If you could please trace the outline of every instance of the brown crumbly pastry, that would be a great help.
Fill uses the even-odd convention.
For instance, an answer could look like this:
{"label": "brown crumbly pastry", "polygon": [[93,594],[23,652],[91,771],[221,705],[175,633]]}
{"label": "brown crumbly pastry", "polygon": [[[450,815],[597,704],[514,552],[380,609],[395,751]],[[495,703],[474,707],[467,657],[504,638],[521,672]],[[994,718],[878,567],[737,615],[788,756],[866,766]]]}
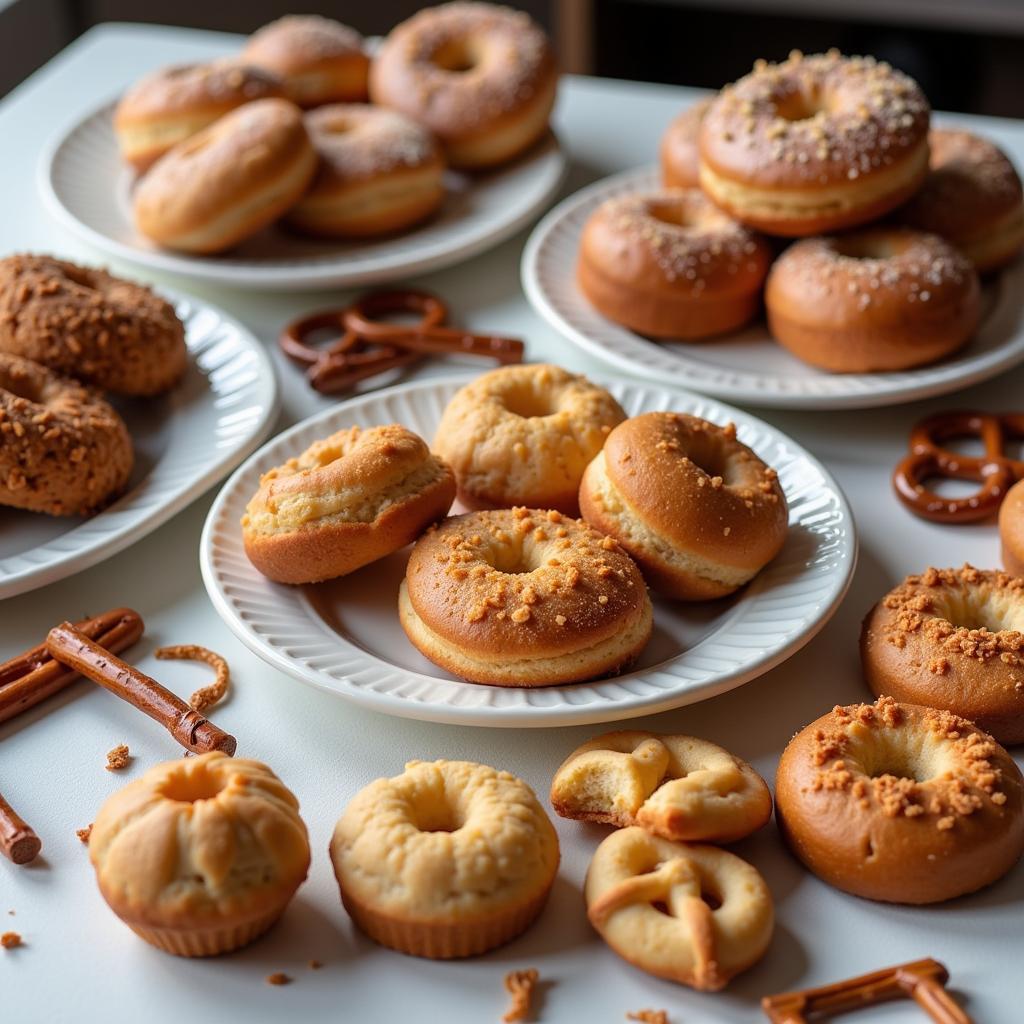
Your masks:
{"label": "brown crumbly pastry", "polygon": [[866,681],[876,695],[886,694],[900,701],[948,710],[969,720],[1004,744],[1024,743],[1024,580],[1005,573],[979,570],[966,564],[961,570],[928,568],[923,574],[909,576],[881,600],[864,619],[861,635],[861,658]]}
{"label": "brown crumbly pastry", "polygon": [[1016,863],[1024,849],[1024,781],[1015,763],[998,743],[968,721],[951,713],[880,697],[876,703],[837,707],[798,733],[781,756],[776,783],[776,812],[780,827],[795,855],[813,872],[833,886],[865,898],[894,903],[922,904],[942,901],[975,891],[997,880]]}
{"label": "brown crumbly pastry", "polygon": [[204,711],[220,702],[227,692],[230,680],[230,674],[228,664],[222,656],[204,647],[197,645],[177,645],[158,648],[154,653],[157,659],[168,660],[180,659],[201,661],[215,669],[216,677],[213,683],[194,692],[189,699],[189,706],[196,711]]}
{"label": "brown crumbly pastry", "polygon": [[999,525],[1003,566],[1008,572],[1017,577],[1024,577],[1024,481],[1019,481],[1008,490],[999,510]]}
{"label": "brown crumbly pastry", "polygon": [[23,945],[23,939],[19,933],[12,931],[8,931],[0,935],[0,948],[7,950],[13,949]]}
{"label": "brown crumbly pastry", "polygon": [[502,1019],[505,1024],[514,1024],[530,1019],[532,994],[538,982],[539,974],[536,968],[513,971],[506,975],[504,982],[505,986],[511,997],[511,1004],[507,1012],[503,1015]]}
{"label": "brown crumbly pastry", "polygon": [[118,771],[127,767],[132,760],[128,746],[124,744],[120,744],[107,752],[105,769],[109,771]]}
{"label": "brown crumbly pastry", "polygon": [[714,98],[708,98],[692,104],[675,117],[663,135],[660,146],[660,158],[662,174],[662,184],[667,188],[699,188],[699,134],[701,124]]}

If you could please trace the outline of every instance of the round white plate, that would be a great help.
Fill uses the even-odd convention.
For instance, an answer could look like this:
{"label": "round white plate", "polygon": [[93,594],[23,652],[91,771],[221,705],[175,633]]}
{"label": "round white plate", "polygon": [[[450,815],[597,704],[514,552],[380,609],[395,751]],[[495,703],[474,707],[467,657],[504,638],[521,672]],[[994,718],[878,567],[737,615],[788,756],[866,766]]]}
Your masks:
{"label": "round white plate", "polygon": [[550,203],[562,180],[567,162],[553,133],[513,165],[475,176],[451,172],[446,175],[448,194],[440,212],[424,225],[397,236],[357,243],[310,239],[273,227],[219,256],[192,256],[161,249],[135,231],[130,199],[134,173],[121,161],[113,128],[114,103],[108,103],[55,140],[44,153],[39,168],[39,185],[46,205],[57,220],[97,249],[145,267],[237,287],[277,290],[369,285],[434,270],[465,260],[499,244],[524,226]]}
{"label": "round white plate", "polygon": [[843,494],[822,465],[785,435],[741,411],[692,394],[638,384],[607,384],[629,415],[662,408],[686,411],[720,423],[736,422],[740,438],[777,469],[790,506],[790,533],[782,553],[739,595],[726,601],[692,605],[655,600],[655,631],[636,671],[606,681],[536,689],[508,689],[457,681],[421,656],[406,638],[397,617],[397,594],[409,552],[404,550],[338,580],[303,588],[272,584],[252,567],[245,554],[238,522],[263,473],[341,427],[399,422],[430,439],[450,398],[469,377],[414,382],[340,404],[274,438],[244,464],[223,487],[209,513],[201,539],[200,562],[204,582],[215,608],[234,633],[263,660],[300,680],[380,712],[430,721],[484,726],[557,726],[618,720],[696,702],[758,677],[797,651],[823,626],[838,606],[852,577],[856,556],[855,525]]}
{"label": "round white plate", "polygon": [[277,409],[277,387],[274,369],[262,346],[247,329],[219,309],[184,296],[168,294],[185,326],[190,361],[182,382],[170,393],[155,399],[112,399],[128,425],[135,449],[135,464],[126,494],[90,519],[64,519],[0,507],[0,600],[67,577],[105,560],[156,529],[239,463],[265,436]]}
{"label": "round white plate", "polygon": [[537,225],[524,250],[521,273],[524,290],[533,308],[561,334],[603,361],[635,375],[663,383],[668,381],[736,402],[793,409],[863,408],[912,401],[955,391],[992,377],[1024,360],[1024,263],[1018,261],[985,287],[985,315],[977,335],[963,350],[937,364],[909,371],[866,374],[830,374],[803,363],[775,342],[762,321],[734,334],[700,343],[654,342],[601,316],[577,288],[575,276],[579,238],[587,218],[602,202],[612,197],[660,188],[658,169],[645,167],[613,176],[587,187],[562,201]]}

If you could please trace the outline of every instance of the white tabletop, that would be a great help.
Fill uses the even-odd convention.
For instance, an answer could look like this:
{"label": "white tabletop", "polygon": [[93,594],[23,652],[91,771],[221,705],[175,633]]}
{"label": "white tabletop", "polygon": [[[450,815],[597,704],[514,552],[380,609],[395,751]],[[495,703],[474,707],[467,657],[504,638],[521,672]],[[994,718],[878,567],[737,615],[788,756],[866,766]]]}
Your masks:
{"label": "white tabletop", "polygon": [[[1024,984],[1019,966],[1024,867],[977,895],[930,908],[912,909],[868,903],[832,890],[803,870],[784,849],[773,824],[735,848],[763,872],[776,899],[778,926],[767,957],[720,994],[702,994],[648,977],[616,958],[588,928],[580,894],[587,863],[606,830],[556,819],[564,859],[548,910],[522,938],[484,958],[442,965],[380,950],[353,928],[339,901],[326,850],[333,824],[352,795],[372,778],[399,773],[406,759],[459,757],[496,765],[521,775],[545,798],[552,773],[564,756],[594,729],[506,730],[445,727],[377,716],[301,685],[262,664],[217,620],[200,582],[196,547],[212,491],[144,541],[91,571],[0,604],[0,661],[39,641],[54,622],[124,604],[140,610],[149,628],[131,658],[184,695],[208,677],[202,666],[154,661],[151,651],[163,643],[199,643],[225,654],[233,670],[234,694],[212,717],[240,739],[239,753],[266,760],[299,797],[315,853],[311,875],[279,925],[263,940],[226,959],[188,962],[152,950],[117,921],[102,902],[75,830],[89,823],[105,797],[153,763],[181,753],[161,728],[85,681],[0,728],[0,789],[44,839],[44,855],[30,868],[0,860],[0,928],[21,932],[26,946],[0,955],[0,1020],[12,1022],[130,1020],[179,1024],[183,1020],[433,1022],[480,1024],[499,1020],[506,1006],[502,978],[509,969],[536,965],[546,982],[538,1020],[571,1024],[623,1021],[627,1009],[666,1007],[674,1024],[761,1020],[757,1001],[764,994],[831,981],[929,954],[945,962],[979,1023],[1020,1021]],[[914,419],[941,407],[1019,408],[1023,370],[949,400],[865,413],[769,413],[765,416],[825,460],[851,499],[861,534],[860,563],[850,595],[830,625],[804,651],[766,676],[715,700],[637,722],[637,726],[709,737],[751,761],[771,782],[781,749],[794,731],[836,704],[869,699],[858,668],[857,637],[861,615],[896,580],[929,564],[998,564],[995,526],[939,527],[913,518],[897,504],[887,481]],[[45,141],[157,64],[215,55],[238,45],[235,37],[181,30],[120,25],[93,29],[0,104],[0,232],[4,252],[31,249],[98,260],[49,222],[36,195],[36,161]],[[692,93],[684,89],[577,78],[563,83],[556,124],[574,164],[566,192],[606,174],[652,160],[661,130]],[[523,235],[469,264],[415,281],[449,298],[458,322],[528,338],[528,354],[592,373],[601,370],[534,317],[518,286]],[[184,287],[229,309],[270,345],[282,321],[324,302],[324,295],[261,295],[210,289],[197,281]],[[326,405],[274,351],[284,393],[280,428]],[[1024,164],[1024,124],[991,121],[983,126]],[[125,773],[105,772],[105,751],[127,741],[137,759]],[[870,1012],[871,1020],[919,1022],[916,1007],[896,1003]],[[280,970],[296,978],[292,985],[272,989],[263,978]],[[311,958],[326,964],[314,974],[305,966]]]}

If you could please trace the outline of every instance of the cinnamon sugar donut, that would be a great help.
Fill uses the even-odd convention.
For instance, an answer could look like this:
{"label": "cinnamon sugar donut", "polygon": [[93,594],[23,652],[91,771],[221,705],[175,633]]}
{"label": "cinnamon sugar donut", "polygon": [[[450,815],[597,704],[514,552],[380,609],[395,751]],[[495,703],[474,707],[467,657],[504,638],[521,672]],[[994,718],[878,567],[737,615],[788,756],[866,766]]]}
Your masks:
{"label": "cinnamon sugar donut", "polygon": [[0,352],[0,504],[56,516],[91,515],[121,492],[127,483],[134,462],[132,444],[124,423],[115,410],[94,391],[28,360]]}
{"label": "cinnamon sugar donut", "polygon": [[959,570],[930,568],[920,575],[912,575],[883,598],[864,619],[861,636],[861,657],[866,680],[874,693],[891,695],[898,700],[948,710],[971,720],[1004,744],[1024,743],[1024,580],[1003,572],[979,570],[967,565]]}
{"label": "cinnamon sugar donut", "polygon": [[116,393],[134,396],[152,396],[167,391],[179,381],[188,363],[183,326],[172,305],[145,286],[124,280],[97,268],[84,267],[48,256],[19,254],[0,260],[0,351],[28,358],[59,372]]}
{"label": "cinnamon sugar donut", "polygon": [[1024,481],[1019,481],[1008,490],[999,510],[999,524],[1003,565],[1008,572],[1017,577],[1024,577]]}
{"label": "cinnamon sugar donut", "polygon": [[703,119],[711,105],[713,97],[699,101],[686,108],[670,123],[662,138],[659,152],[663,185],[667,188],[699,188],[699,132]]}
{"label": "cinnamon sugar donut", "polygon": [[441,141],[452,167],[471,169],[489,167],[509,161],[530,147],[546,132],[555,97],[558,76],[554,57],[544,31],[526,14],[504,6],[474,2],[454,2],[424,9],[390,31],[374,60],[370,71],[370,94],[374,103],[394,108],[425,125]]}
{"label": "cinnamon sugar donut", "polygon": [[450,517],[415,544],[399,595],[399,615],[409,640],[433,663],[469,681],[502,686],[542,686],[581,681],[617,673],[634,661],[646,644],[652,629],[652,607],[638,569],[615,541],[553,510],[545,512],[519,508]]}
{"label": "cinnamon sugar donut", "polygon": [[771,257],[767,243],[716,208],[699,189],[682,189],[606,200],[588,219],[581,237],[576,277],[581,291],[602,315],[633,330],[655,338],[697,340],[736,329],[751,320],[760,309],[762,288]]}
{"label": "cinnamon sugar donut", "polygon": [[924,904],[947,900],[993,883],[1013,867],[1024,849],[1024,779],[1005,749],[972,723],[949,712],[897,702],[886,696],[874,703],[835,708],[798,733],[782,754],[776,780],[776,811],[781,830],[795,855],[826,883],[864,898],[895,903]]}
{"label": "cinnamon sugar donut", "polygon": [[929,105],[917,84],[904,74],[870,57],[843,57],[836,52],[806,57],[795,50],[781,65],[758,61],[753,72],[721,91],[704,118],[700,133],[700,185],[713,201],[738,220],[768,233],[789,236],[806,236],[867,223],[897,207],[915,192],[928,172]]}

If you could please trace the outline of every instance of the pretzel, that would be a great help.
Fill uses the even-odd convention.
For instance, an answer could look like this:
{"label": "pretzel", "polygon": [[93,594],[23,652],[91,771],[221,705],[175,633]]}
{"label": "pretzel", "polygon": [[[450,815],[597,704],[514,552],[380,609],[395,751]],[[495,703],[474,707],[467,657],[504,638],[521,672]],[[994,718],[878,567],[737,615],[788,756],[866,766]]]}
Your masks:
{"label": "pretzel", "polygon": [[952,998],[944,987],[948,979],[948,969],[934,959],[929,958],[888,968],[822,987],[764,997],[761,1002],[762,1010],[773,1024],[804,1024],[810,1014],[838,1014],[898,998],[912,998],[936,1024],[973,1024],[973,1020]]}
{"label": "pretzel", "polygon": [[[910,453],[897,465],[893,475],[893,485],[900,500],[914,514],[936,522],[953,524],[971,522],[987,518],[995,513],[1010,487],[1024,476],[1024,462],[1005,455],[1006,442],[1024,440],[1024,413],[996,415],[970,411],[955,411],[936,414],[921,421],[913,427],[909,441]],[[925,488],[925,482],[935,478],[972,481],[980,484],[979,490],[965,497],[945,498]],[[948,450],[941,445],[954,438],[978,438],[984,444],[984,456],[975,457]]]}

